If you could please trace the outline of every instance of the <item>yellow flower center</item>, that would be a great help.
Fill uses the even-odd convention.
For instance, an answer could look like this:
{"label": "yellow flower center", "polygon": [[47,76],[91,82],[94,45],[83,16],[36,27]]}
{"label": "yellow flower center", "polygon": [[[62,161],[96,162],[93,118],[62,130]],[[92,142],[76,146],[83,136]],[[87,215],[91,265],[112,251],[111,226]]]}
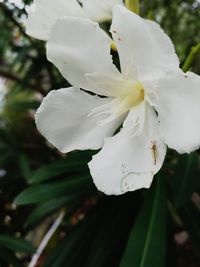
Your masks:
{"label": "yellow flower center", "polygon": [[117,49],[116,45],[114,41],[112,41],[111,44],[111,50],[115,51],[116,53]]}
{"label": "yellow flower center", "polygon": [[121,114],[127,111],[141,103],[144,99],[144,89],[143,85],[139,82],[137,82],[134,84],[131,83],[133,82],[128,81],[123,84],[124,86],[122,91],[118,94],[118,98],[121,100],[118,109],[118,113]]}
{"label": "yellow flower center", "polygon": [[123,114],[124,114],[134,107],[140,104],[144,99],[145,95],[145,91],[143,85],[139,82],[135,82],[128,80],[122,80],[124,81],[120,81],[118,85],[114,87],[114,93],[115,97],[113,97],[113,100],[101,106],[94,108],[88,116],[93,116],[106,115],[106,117],[98,122],[99,125],[102,125],[114,120],[115,119]]}

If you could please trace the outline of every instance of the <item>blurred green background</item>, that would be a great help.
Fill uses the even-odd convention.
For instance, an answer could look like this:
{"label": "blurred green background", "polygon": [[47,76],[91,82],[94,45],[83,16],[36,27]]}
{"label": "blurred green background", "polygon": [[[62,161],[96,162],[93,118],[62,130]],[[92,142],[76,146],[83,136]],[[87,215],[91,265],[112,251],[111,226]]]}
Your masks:
{"label": "blurred green background", "polygon": [[[38,261],[36,266],[53,267],[155,267],[200,267],[200,185],[199,152],[195,152],[189,155],[181,155],[169,150],[164,166],[156,178],[150,190],[141,190],[123,195],[119,197],[109,197],[98,192],[93,184],[87,167],[87,163],[96,151],[74,152],[67,155],[61,154],[44,140],[35,127],[34,114],[42,99],[51,89],[57,89],[68,85],[51,63],[46,60],[45,49],[45,43],[31,38],[26,35],[23,23],[26,18],[25,7],[32,1],[12,0],[0,0],[0,7],[0,267],[14,266],[19,267],[28,266],[36,250],[46,234],[58,217],[60,221],[58,227],[45,247]],[[177,0],[141,0],[141,16],[158,21],[174,42],[182,67],[192,48],[200,43],[200,1],[194,0],[183,1]],[[193,49],[195,53],[191,67],[195,73],[200,74],[200,53]]]}

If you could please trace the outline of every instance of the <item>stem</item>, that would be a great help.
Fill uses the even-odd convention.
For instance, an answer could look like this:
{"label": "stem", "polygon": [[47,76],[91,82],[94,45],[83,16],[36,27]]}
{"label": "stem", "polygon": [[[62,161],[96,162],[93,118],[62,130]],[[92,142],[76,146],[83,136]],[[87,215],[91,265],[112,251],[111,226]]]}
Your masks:
{"label": "stem", "polygon": [[186,59],[186,60],[183,65],[182,68],[183,71],[186,72],[190,69],[192,64],[194,60],[196,55],[200,52],[200,43],[198,44],[197,45],[192,47],[188,56]]}
{"label": "stem", "polygon": [[126,7],[132,11],[137,14],[139,14],[140,11],[139,0],[125,0]]}
{"label": "stem", "polygon": [[61,211],[58,217],[49,230],[44,237],[38,248],[36,252],[33,256],[31,261],[28,266],[29,267],[34,267],[36,266],[39,259],[42,253],[46,247],[48,243],[51,238],[62,222],[63,219],[65,215],[65,211]]}

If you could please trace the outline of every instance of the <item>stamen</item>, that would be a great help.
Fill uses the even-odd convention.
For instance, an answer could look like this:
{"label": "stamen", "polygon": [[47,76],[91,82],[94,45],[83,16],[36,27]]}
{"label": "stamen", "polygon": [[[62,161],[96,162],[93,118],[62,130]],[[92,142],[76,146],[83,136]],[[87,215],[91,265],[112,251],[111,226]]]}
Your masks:
{"label": "stamen", "polygon": [[132,138],[141,134],[142,131],[144,126],[145,114],[145,105],[141,104],[131,110],[129,114],[124,123],[125,128],[129,130]]}
{"label": "stamen", "polygon": [[115,51],[116,52],[117,52],[117,48],[115,43],[114,40],[111,44],[111,50]]}
{"label": "stamen", "polygon": [[[121,115],[119,113],[118,115],[117,109],[119,105],[120,101],[117,98],[103,105],[93,109],[88,115],[89,118],[91,116],[98,117],[99,115],[100,119],[99,121],[98,119],[98,125],[103,125],[114,120]],[[108,116],[105,116],[106,115]]]}
{"label": "stamen", "polygon": [[[120,88],[116,88],[116,98],[110,98],[107,103],[103,105],[93,109],[88,115],[90,118],[90,116],[99,117],[98,124],[98,125],[102,125],[108,123],[125,114],[134,107],[138,106],[144,99],[145,95],[144,94],[144,89],[143,85],[139,82],[134,83],[128,80],[123,83],[120,84]],[[142,125],[140,117],[136,110],[136,114],[134,114],[132,121],[129,121],[129,126],[132,130],[134,136],[140,133]]]}
{"label": "stamen", "polygon": [[115,99],[103,105],[93,109],[92,110],[88,115],[88,117],[92,116],[96,116],[95,117],[100,115],[103,114],[110,114],[114,112],[114,110],[119,103],[117,99]]}

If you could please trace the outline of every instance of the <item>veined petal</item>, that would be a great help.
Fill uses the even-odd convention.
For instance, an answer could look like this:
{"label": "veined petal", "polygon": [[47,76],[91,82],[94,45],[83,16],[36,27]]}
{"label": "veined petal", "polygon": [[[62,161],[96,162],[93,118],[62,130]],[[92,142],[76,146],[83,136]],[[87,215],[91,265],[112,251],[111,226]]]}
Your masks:
{"label": "veined petal", "polygon": [[142,103],[134,107],[130,110],[128,115],[123,124],[123,127],[127,129],[125,130],[129,130],[131,136],[133,137],[139,135],[141,135],[144,128],[145,120],[145,110],[146,106],[144,100]]}
{"label": "veined petal", "polygon": [[28,12],[28,18],[26,22],[26,33],[31,36],[35,38],[43,40],[47,40],[48,39],[51,28],[58,18],[65,16],[71,16],[84,17],[86,16],[82,8],[78,3],[76,0],[34,0],[33,4],[29,7]]}
{"label": "veined petal", "polygon": [[157,23],[142,18],[136,14],[121,6],[116,6],[113,10],[113,20],[111,30],[112,35],[117,47],[119,53],[121,65],[122,73],[127,73],[127,68],[131,68],[129,71],[130,75],[137,76],[138,80],[142,81],[151,78],[155,78],[167,73],[173,71],[179,67],[179,61],[175,53],[174,47],[170,39],[164,32]]}
{"label": "veined petal", "polygon": [[154,174],[159,170],[163,163],[166,152],[166,146],[158,135],[157,127],[159,127],[158,121],[155,112],[151,107],[147,107],[145,121],[145,126],[142,135],[133,137],[132,138],[130,128],[125,127],[117,134],[113,137],[105,139],[105,144],[99,153],[95,155],[89,165],[90,171],[95,184],[99,190],[109,195],[119,195],[129,191],[133,191],[142,188],[149,188],[151,184]]}
{"label": "veined petal", "polygon": [[[106,96],[111,97],[118,97],[122,95],[124,90],[126,89],[126,82],[120,74],[113,76],[113,77],[106,74],[98,73],[88,73],[90,74],[86,74],[86,78],[94,90],[91,90],[97,94]],[[133,84],[134,86],[134,81]]]}
{"label": "veined petal", "polygon": [[200,76],[190,72],[186,73],[181,73],[179,72],[159,80],[155,89],[158,96],[158,98],[155,104],[155,108],[157,109],[160,120],[162,134],[165,141],[168,146],[176,150],[180,153],[190,152],[195,150],[200,147],[200,80]]}
{"label": "veined petal", "polygon": [[86,19],[72,17],[68,17],[57,20],[56,24],[53,26],[49,40],[47,44],[47,55],[49,60],[56,65],[64,77],[73,85],[88,90],[96,92],[91,84],[85,76],[89,73],[101,73],[111,77],[120,76],[119,72],[112,62],[112,58],[110,54],[110,46],[111,40],[105,32],[101,30],[98,24]]}
{"label": "veined petal", "polygon": [[105,115],[101,114],[95,117],[89,115],[92,109],[99,106],[104,105],[111,100],[107,98],[101,98],[97,96],[92,96],[77,88],[70,87],[63,89],[51,91],[44,99],[36,114],[36,124],[40,132],[45,138],[62,152],[65,153],[77,149],[81,150],[92,149],[97,149],[101,148],[105,137],[112,136],[117,128],[119,127],[122,122],[122,118],[118,118],[104,125],[99,125],[98,121],[105,119]]}
{"label": "veined petal", "polygon": [[80,2],[82,3],[83,7],[83,8],[85,12],[91,20],[95,21],[100,22],[113,19],[112,18],[112,9],[114,5],[119,4],[123,5],[123,0],[81,0]]}

